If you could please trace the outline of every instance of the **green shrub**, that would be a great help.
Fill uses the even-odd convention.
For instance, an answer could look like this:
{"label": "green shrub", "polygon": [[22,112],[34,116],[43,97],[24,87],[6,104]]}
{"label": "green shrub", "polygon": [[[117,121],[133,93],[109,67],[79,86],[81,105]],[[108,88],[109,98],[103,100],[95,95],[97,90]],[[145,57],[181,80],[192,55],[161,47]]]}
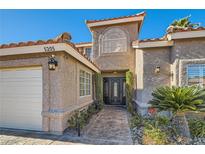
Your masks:
{"label": "green shrub", "polygon": [[136,114],[137,115],[132,116],[131,120],[130,121],[130,127],[133,128],[138,127],[142,124],[143,120],[140,116]]}
{"label": "green shrub", "polygon": [[170,119],[164,116],[156,116],[156,121],[157,121],[159,126],[166,126],[170,123]]}
{"label": "green shrub", "polygon": [[205,121],[200,119],[190,119],[189,122],[189,126],[191,134],[193,137],[205,137]]}
{"label": "green shrub", "polygon": [[174,87],[163,86],[165,87],[160,87],[155,90],[152,94],[153,98],[149,103],[150,103],[152,107],[156,108],[160,111],[170,111],[174,114],[178,112],[191,111],[196,111],[199,109],[199,105],[205,104],[204,103],[205,93],[205,89],[201,89],[197,87],[178,87],[172,86]]}
{"label": "green shrub", "polygon": [[100,110],[102,109],[104,105],[103,98],[103,79],[101,73],[97,73],[93,75],[95,76],[94,77],[95,81],[94,79],[95,86],[95,90],[96,102],[98,106],[99,111]]}
{"label": "green shrub", "polygon": [[75,112],[73,116],[71,116],[71,117],[68,121],[69,127],[72,128],[76,128],[77,124],[77,120],[79,113],[80,112]]}
{"label": "green shrub", "polygon": [[79,124],[81,129],[88,123],[93,114],[97,113],[98,112],[95,107],[95,104],[90,104],[92,105],[89,105],[87,109],[84,109],[80,111],[76,111],[72,117],[68,120],[69,127],[72,128],[77,128],[77,123]]}
{"label": "green shrub", "polygon": [[166,133],[162,131],[157,127],[153,126],[152,124],[146,123],[145,127],[144,128],[143,143],[144,144],[160,145],[163,144],[161,145],[167,144],[167,137]]}
{"label": "green shrub", "polygon": [[194,87],[175,87],[163,86],[165,87],[160,87],[153,91],[152,95],[153,99],[149,102],[153,108],[156,108],[160,111],[171,111],[174,116],[175,121],[177,124],[178,130],[180,135],[187,139],[190,138],[190,132],[187,120],[185,116],[185,112],[188,111],[200,111],[203,107],[205,95],[205,89],[198,87],[192,86]]}
{"label": "green shrub", "polygon": [[132,102],[134,90],[133,85],[134,87],[134,76],[132,72],[131,71],[127,71],[129,72],[126,72],[126,100],[127,110],[132,114],[134,114],[134,108]]}

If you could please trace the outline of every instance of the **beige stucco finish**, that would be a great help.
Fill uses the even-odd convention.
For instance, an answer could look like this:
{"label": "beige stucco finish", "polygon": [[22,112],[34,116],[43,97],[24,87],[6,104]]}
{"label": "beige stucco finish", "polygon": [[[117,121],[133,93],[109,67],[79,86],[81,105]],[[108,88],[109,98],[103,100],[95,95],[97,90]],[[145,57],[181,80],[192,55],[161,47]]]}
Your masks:
{"label": "beige stucco finish", "polygon": [[[102,72],[110,70],[129,70],[129,69],[133,71],[135,67],[134,61],[135,53],[134,55],[134,50],[131,45],[131,42],[135,40],[138,36],[138,24],[135,22],[130,22],[132,23],[117,24],[113,25],[96,27],[92,27],[91,30],[93,38],[93,59],[94,61],[98,66],[101,70]],[[123,30],[126,35],[127,39],[127,50],[123,52],[109,53],[101,53],[101,39],[104,34],[104,33],[113,28],[118,28],[122,30]]]}
{"label": "beige stucco finish", "polygon": [[[136,68],[135,73],[137,82],[136,89],[136,96],[135,100],[137,104],[140,111],[145,112],[147,111],[143,111],[148,107],[148,101],[152,98],[151,94],[154,89],[160,86],[165,85],[170,85],[170,69],[169,54],[169,50],[166,49],[168,48],[149,48],[147,49],[136,49]],[[156,67],[159,66],[160,68],[160,73],[158,74],[155,73],[155,67]]]}
{"label": "beige stucco finish", "polygon": [[[136,65],[135,72],[137,84],[136,87],[136,93],[135,102],[137,103],[138,109],[142,114],[147,113],[148,102],[153,98],[151,94],[154,89],[160,86],[166,86],[164,85],[170,86],[174,85],[175,86],[182,86],[187,84],[187,74],[186,69],[188,64],[200,64],[205,63],[205,51],[204,53],[205,45],[205,38],[196,38],[194,39],[186,39],[174,40],[173,46],[169,47],[153,47],[138,49],[135,50],[136,57],[135,64]],[[160,73],[158,74],[154,73],[155,67],[160,66]]]}
{"label": "beige stucco finish", "polygon": [[88,105],[93,102],[92,95],[83,97],[79,97],[79,70],[81,69],[91,73],[95,73],[89,68],[68,54],[62,51],[63,52],[58,52],[54,53],[58,62],[58,68],[54,71],[48,71],[48,60],[47,55],[43,54],[32,54],[26,55],[10,56],[0,57],[0,67],[3,68],[19,67],[38,66],[42,66],[43,76],[43,110],[42,112],[43,126],[42,130],[53,133],[62,133],[68,125],[67,121],[70,115],[74,110],[82,108]]}

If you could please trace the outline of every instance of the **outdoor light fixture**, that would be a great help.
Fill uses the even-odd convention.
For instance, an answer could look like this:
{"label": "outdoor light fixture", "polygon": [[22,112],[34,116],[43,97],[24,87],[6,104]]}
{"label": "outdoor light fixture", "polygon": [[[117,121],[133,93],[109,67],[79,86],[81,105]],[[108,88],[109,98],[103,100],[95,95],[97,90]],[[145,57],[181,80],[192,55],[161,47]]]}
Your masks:
{"label": "outdoor light fixture", "polygon": [[155,70],[155,74],[159,74],[160,72],[160,66],[156,66],[154,72]]}
{"label": "outdoor light fixture", "polygon": [[55,70],[58,65],[58,61],[55,59],[55,55],[51,55],[51,57],[49,57],[48,64],[49,71],[50,70]]}

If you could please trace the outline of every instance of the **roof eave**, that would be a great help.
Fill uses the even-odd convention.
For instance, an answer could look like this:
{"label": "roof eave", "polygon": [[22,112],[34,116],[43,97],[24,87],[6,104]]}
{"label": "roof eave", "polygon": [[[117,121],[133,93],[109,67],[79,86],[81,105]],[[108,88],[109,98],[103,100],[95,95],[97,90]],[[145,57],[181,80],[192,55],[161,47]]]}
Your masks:
{"label": "roof eave", "polygon": [[205,30],[202,30],[198,31],[187,31],[179,32],[171,33],[167,34],[168,41],[169,40],[181,39],[196,38],[201,38],[205,37]]}
{"label": "roof eave", "polygon": [[75,45],[77,48],[82,47],[89,47],[93,45],[93,43],[91,42],[89,43],[83,43],[75,44]]}
{"label": "roof eave", "polygon": [[101,26],[110,25],[123,23],[134,22],[143,21],[144,17],[145,16],[135,16],[137,17],[132,17],[121,19],[115,19],[103,21],[98,21],[90,23],[86,22],[87,25],[89,29],[93,27],[97,27]]}
{"label": "roof eave", "polygon": [[0,49],[0,57],[2,56],[6,56],[19,55],[26,54],[41,53],[45,53],[45,47],[52,46],[55,48],[55,52],[64,51],[69,54],[76,59],[81,62],[88,67],[94,71],[98,73],[100,73],[100,72],[99,68],[92,63],[92,62],[87,59],[73,48],[72,46],[66,43],[57,43],[53,44],[45,44],[41,45],[25,46],[21,47],[5,48]]}
{"label": "roof eave", "polygon": [[166,41],[156,41],[142,42],[133,42],[132,47],[136,49],[153,48],[162,47],[169,47],[174,45],[174,42],[172,41],[168,41],[164,40]]}

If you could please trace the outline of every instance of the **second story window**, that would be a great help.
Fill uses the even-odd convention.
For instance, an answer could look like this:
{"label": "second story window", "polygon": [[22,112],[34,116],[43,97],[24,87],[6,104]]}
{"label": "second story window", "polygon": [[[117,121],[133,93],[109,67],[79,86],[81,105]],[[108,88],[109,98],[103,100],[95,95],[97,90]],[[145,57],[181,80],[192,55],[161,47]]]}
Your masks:
{"label": "second story window", "polygon": [[112,28],[105,32],[100,41],[101,51],[101,53],[111,53],[122,52],[126,52],[127,50],[127,38],[126,34],[122,29],[118,28]]}
{"label": "second story window", "polygon": [[92,48],[85,48],[85,53],[87,56],[88,57],[91,59],[92,57]]}

